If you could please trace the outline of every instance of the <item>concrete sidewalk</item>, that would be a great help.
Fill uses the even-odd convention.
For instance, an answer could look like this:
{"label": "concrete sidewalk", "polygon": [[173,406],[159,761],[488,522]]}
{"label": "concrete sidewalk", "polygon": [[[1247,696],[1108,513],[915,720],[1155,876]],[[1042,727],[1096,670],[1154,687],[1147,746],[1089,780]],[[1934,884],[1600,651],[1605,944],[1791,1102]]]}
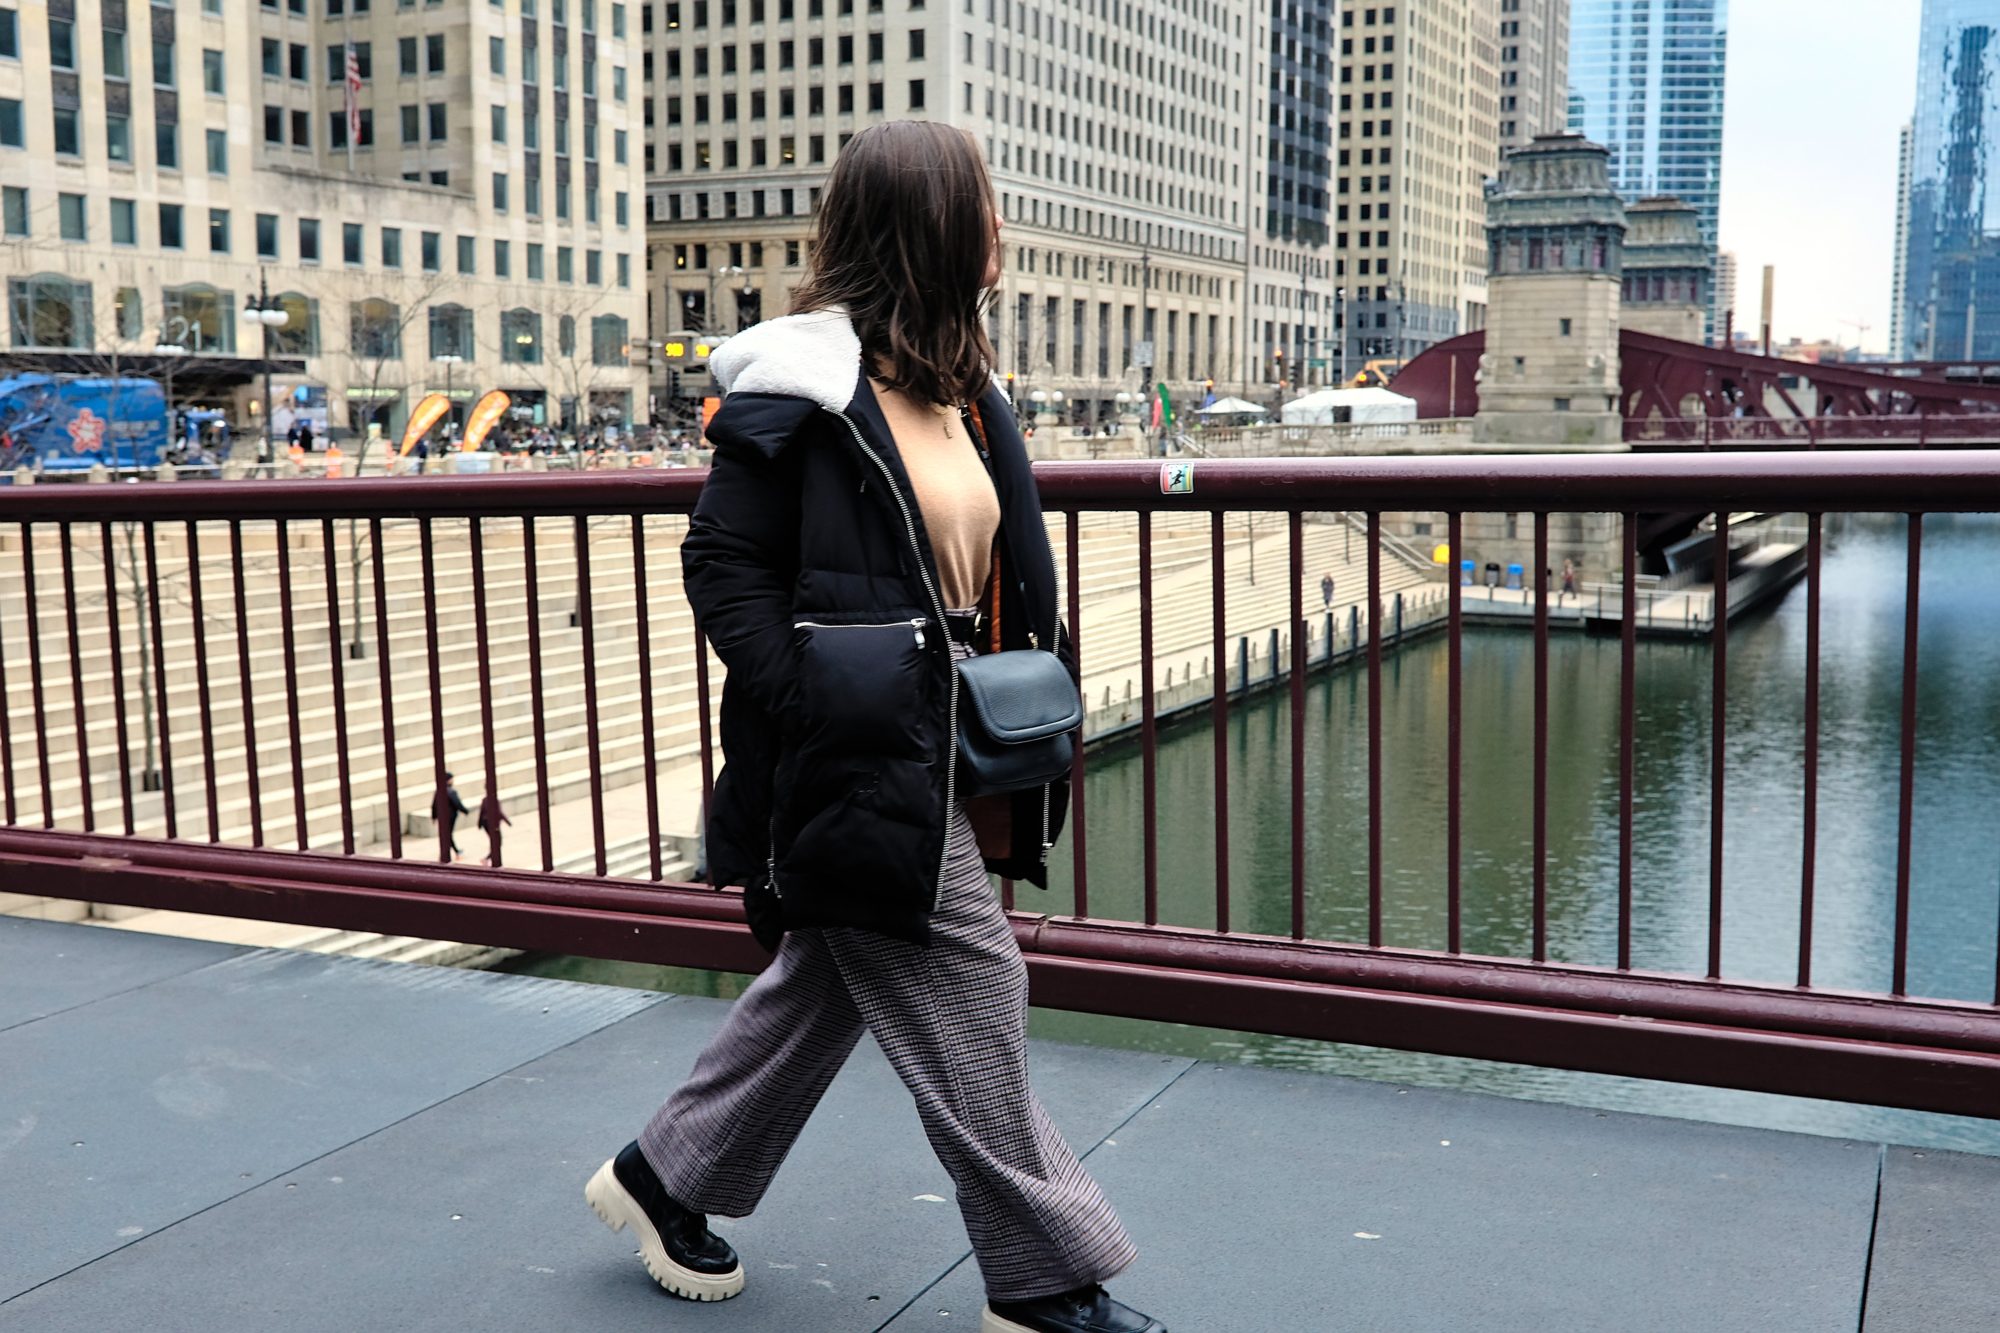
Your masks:
{"label": "concrete sidewalk", "polygon": [[[686,1073],[725,1004],[531,978],[268,950],[0,918],[0,1325],[12,1330],[197,1329],[737,1329],[789,1333],[976,1328],[981,1289],[946,1178],[927,1149],[908,1097],[870,1041],[835,1082],[758,1214],[718,1225],[746,1258],[750,1289],[724,1305],[690,1306],[663,1295],[581,1202],[581,1184]],[[2000,1280],[1984,1250],[2000,1221],[2000,1160],[1037,1042],[1031,1055],[1037,1089],[1135,1232],[1143,1257],[1113,1288],[1181,1333],[1402,1329],[1971,1330],[2000,1327]]]}

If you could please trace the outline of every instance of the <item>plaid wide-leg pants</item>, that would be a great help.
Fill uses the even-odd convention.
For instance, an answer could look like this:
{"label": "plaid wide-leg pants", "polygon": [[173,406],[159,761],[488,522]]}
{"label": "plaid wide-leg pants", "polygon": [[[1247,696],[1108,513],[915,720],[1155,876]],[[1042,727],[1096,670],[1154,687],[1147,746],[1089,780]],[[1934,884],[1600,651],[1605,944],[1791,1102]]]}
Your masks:
{"label": "plaid wide-leg pants", "polygon": [[1029,1084],[1026,1062],[1027,975],[1020,951],[983,867],[970,823],[956,808],[949,828],[946,876],[926,947],[848,927],[788,932],[775,959],[734,1004],[724,1025],[699,1057],[692,1075],[647,1124],[638,1141],[671,1197],[692,1210],[725,1216],[746,1216],[759,1202],[810,1113],[867,1027],[915,1098],[928,1139],[951,1177],[989,1299],[1024,1300],[1106,1280],[1134,1260],[1137,1250],[1101,1191],[1060,1136]]}

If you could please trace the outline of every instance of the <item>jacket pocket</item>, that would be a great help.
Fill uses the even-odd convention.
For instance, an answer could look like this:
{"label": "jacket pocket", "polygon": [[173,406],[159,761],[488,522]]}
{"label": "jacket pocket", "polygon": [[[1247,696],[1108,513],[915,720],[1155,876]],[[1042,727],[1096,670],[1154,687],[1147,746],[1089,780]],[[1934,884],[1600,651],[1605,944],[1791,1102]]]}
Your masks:
{"label": "jacket pocket", "polygon": [[927,616],[873,613],[799,616],[793,622],[798,655],[799,745],[803,753],[820,759],[865,755],[927,759],[933,742],[929,722],[931,682],[926,659],[942,631]]}

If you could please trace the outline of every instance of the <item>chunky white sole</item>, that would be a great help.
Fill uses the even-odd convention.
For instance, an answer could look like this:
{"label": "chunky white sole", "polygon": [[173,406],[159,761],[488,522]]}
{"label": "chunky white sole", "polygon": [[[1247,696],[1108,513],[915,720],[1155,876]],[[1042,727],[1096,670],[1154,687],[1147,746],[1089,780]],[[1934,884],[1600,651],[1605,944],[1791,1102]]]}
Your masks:
{"label": "chunky white sole", "polygon": [[1035,1333],[1025,1326],[1000,1316],[988,1305],[983,1308],[981,1324],[979,1333]]}
{"label": "chunky white sole", "polygon": [[612,1160],[607,1160],[590,1179],[585,1188],[586,1199],[597,1216],[616,1233],[630,1228],[639,1245],[639,1254],[649,1274],[667,1291],[682,1298],[697,1301],[721,1301],[739,1294],[745,1286],[745,1273],[740,1263],[727,1274],[708,1274],[683,1267],[670,1259],[660,1235],[643,1209],[617,1179]]}

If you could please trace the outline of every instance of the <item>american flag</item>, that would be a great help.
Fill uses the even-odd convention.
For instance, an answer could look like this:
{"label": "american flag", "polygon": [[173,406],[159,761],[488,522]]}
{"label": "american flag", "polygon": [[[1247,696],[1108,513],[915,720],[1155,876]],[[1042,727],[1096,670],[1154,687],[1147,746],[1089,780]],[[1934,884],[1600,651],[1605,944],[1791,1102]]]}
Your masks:
{"label": "american flag", "polygon": [[362,83],[358,57],[355,45],[350,41],[345,43],[344,93],[348,144],[352,146],[358,142],[361,123],[359,99]]}

